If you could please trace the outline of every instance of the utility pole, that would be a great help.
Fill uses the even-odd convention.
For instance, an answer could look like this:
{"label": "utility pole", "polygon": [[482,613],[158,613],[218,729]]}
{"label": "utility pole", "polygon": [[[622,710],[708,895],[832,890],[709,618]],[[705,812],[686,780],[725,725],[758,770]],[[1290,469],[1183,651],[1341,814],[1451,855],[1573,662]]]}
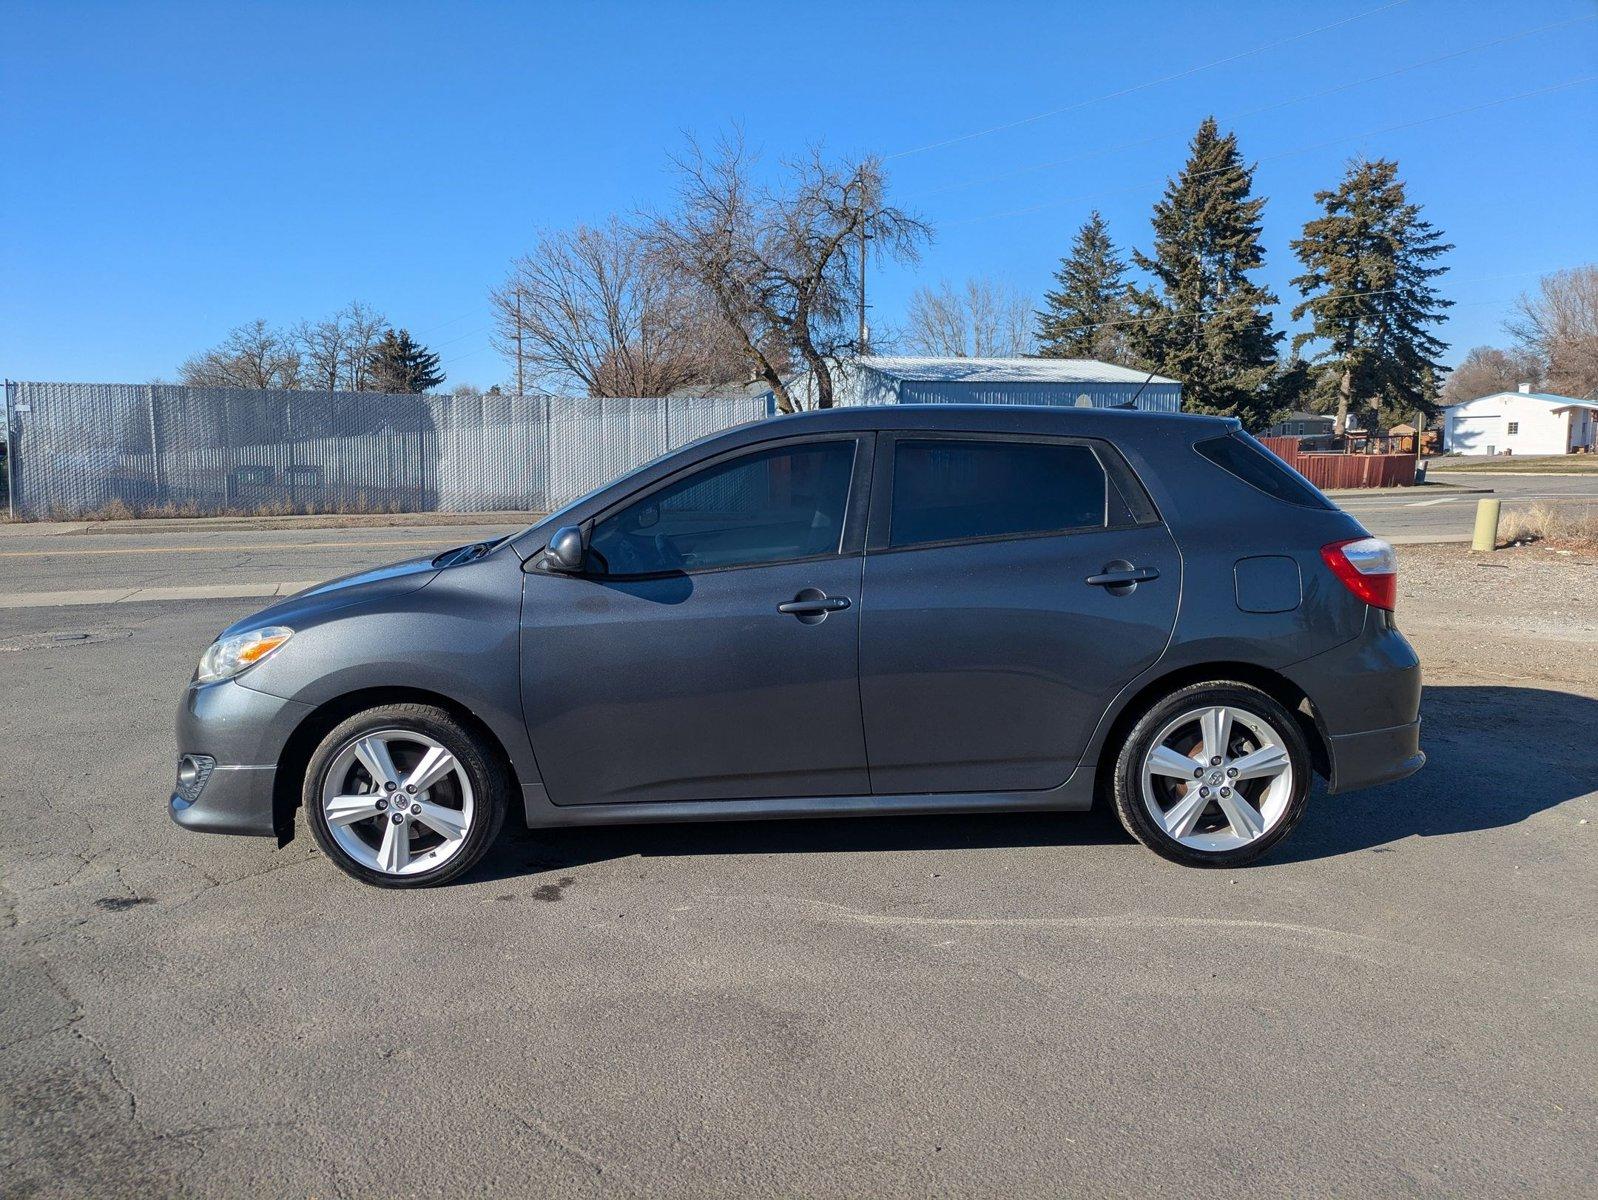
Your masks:
{"label": "utility pole", "polygon": [[866,270],[867,236],[864,219],[862,219],[859,242],[859,295],[858,334],[857,338],[858,354],[865,355],[868,351],[867,308],[866,295]]}
{"label": "utility pole", "polygon": [[523,356],[522,333],[521,288],[517,287],[515,293],[515,331],[517,396],[525,395],[524,382],[524,361]]}
{"label": "utility pole", "polygon": [[858,174],[861,216],[859,230],[859,280],[857,354],[864,357],[869,351],[867,313],[867,293],[866,274],[867,270],[868,216],[866,209],[866,195],[864,169],[862,165]]}

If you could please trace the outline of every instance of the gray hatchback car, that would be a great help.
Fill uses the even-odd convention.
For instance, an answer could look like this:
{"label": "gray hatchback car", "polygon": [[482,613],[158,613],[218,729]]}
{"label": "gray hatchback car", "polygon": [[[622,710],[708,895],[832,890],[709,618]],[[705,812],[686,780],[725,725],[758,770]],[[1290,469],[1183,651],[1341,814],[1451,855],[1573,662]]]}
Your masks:
{"label": "gray hatchback car", "polygon": [[942,405],[859,408],[782,417],[713,435],[634,471],[517,535],[351,576],[298,594],[228,628],[204,655],[179,709],[173,819],[192,830],[291,837],[299,809],[323,851],[350,875],[379,886],[422,886],[455,878],[483,857],[511,809],[530,826],[858,815],[1084,810],[1104,802],[1138,841],[1179,864],[1231,867],[1260,857],[1302,818],[1315,773],[1333,794],[1401,778],[1419,769],[1419,660],[1394,623],[1394,553],[1228,419],[1115,411]]}

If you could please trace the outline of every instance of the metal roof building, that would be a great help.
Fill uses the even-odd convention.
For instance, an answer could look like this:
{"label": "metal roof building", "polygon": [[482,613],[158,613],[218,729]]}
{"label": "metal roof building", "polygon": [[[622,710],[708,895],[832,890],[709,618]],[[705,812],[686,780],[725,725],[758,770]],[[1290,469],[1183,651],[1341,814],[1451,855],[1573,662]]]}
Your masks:
{"label": "metal roof building", "polygon": [[[1181,412],[1181,384],[1173,379],[1099,361],[1075,359],[870,356],[842,361],[834,371],[835,403],[840,406],[901,403],[969,403],[1111,408],[1131,404],[1142,411]],[[794,385],[802,395],[810,384],[803,376]]]}

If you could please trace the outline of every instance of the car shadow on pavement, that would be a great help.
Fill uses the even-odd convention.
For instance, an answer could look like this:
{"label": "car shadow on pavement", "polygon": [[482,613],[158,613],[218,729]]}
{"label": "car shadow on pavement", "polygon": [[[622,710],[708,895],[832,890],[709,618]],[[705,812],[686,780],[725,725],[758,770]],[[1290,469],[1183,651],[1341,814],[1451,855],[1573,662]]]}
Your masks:
{"label": "car shadow on pavement", "polygon": [[591,863],[634,856],[653,858],[717,855],[855,853],[1052,846],[1082,846],[1131,842],[1111,817],[1096,811],[1092,813],[1025,813],[833,818],[606,826],[529,830],[513,827],[465,881],[478,882],[564,870]]}
{"label": "car shadow on pavement", "polygon": [[1367,790],[1338,795],[1315,794],[1300,828],[1262,862],[1277,865],[1377,848],[1409,836],[1432,837],[1505,827],[1598,788],[1598,699],[1566,692],[1515,686],[1427,686],[1422,703],[1422,745],[1428,765],[1409,779]]}
{"label": "car shadow on pavement", "polygon": [[[1426,687],[1422,710],[1427,767],[1410,779],[1359,792],[1328,796],[1318,789],[1300,828],[1260,864],[1281,865],[1372,849],[1409,836],[1431,837],[1506,826],[1598,788],[1598,700],[1575,694],[1534,688],[1485,686]],[[660,857],[1114,845],[1132,841],[1102,808],[1091,813],[1015,813],[604,826],[525,831],[514,820],[488,857],[464,879],[479,882],[561,871],[590,863],[633,856]]]}

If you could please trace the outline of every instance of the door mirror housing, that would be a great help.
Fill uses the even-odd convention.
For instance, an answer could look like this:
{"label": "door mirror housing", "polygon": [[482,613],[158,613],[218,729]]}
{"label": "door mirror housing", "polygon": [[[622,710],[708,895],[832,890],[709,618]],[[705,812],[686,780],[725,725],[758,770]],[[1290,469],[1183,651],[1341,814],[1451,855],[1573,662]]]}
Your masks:
{"label": "door mirror housing", "polygon": [[545,563],[548,569],[558,572],[576,574],[582,572],[585,562],[584,538],[580,528],[573,526],[559,528],[550,539],[545,555]]}

